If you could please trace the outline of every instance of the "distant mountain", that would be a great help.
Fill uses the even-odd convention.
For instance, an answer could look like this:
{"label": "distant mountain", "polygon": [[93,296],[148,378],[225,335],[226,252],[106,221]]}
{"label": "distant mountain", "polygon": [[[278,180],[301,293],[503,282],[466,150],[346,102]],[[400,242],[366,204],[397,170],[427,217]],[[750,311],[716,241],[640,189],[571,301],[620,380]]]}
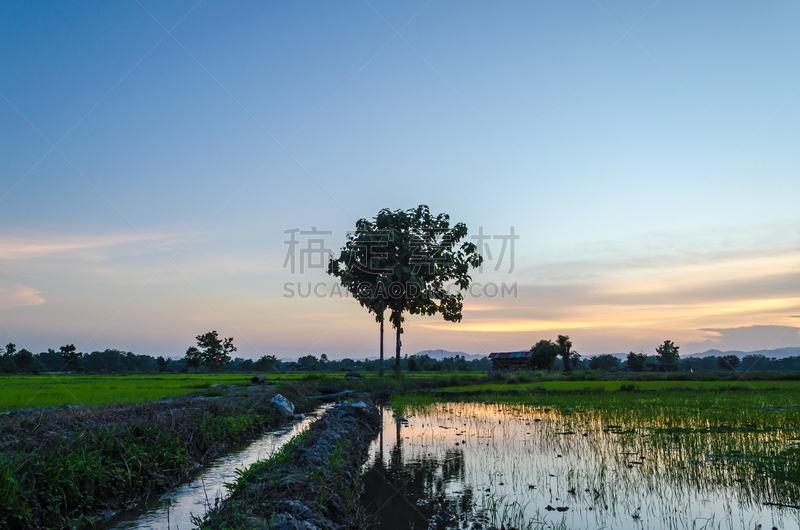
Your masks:
{"label": "distant mountain", "polygon": [[609,354],[602,354],[586,355],[585,358],[588,359],[599,356],[600,355],[611,355],[621,361],[626,361],[628,356],[628,353],[613,353]]}
{"label": "distant mountain", "polygon": [[440,349],[435,350],[424,350],[410,356],[416,356],[427,355],[433,359],[440,360],[447,357],[464,356],[467,361],[477,360],[485,358],[487,355],[474,354],[470,354],[463,352],[453,352]]}
{"label": "distant mountain", "polygon": [[739,351],[721,351],[714,349],[708,350],[704,352],[686,355],[681,357],[701,357],[714,356],[735,355],[741,358],[748,355],[762,355],[768,358],[776,358],[780,359],[788,357],[800,356],[800,348],[796,347],[788,347],[786,348],[782,348],[770,350],[760,350],[747,352]]}

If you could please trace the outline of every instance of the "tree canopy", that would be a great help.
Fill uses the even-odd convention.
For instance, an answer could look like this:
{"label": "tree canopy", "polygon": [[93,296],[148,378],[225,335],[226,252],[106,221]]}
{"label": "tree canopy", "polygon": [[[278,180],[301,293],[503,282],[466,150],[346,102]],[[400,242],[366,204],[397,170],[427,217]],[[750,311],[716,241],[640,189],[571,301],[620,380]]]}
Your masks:
{"label": "tree canopy", "polygon": [[426,205],[409,210],[381,210],[374,220],[361,219],[356,224],[356,231],[350,235],[338,258],[330,260],[328,272],[339,279],[361,304],[376,315],[376,319],[382,323],[385,310],[390,310],[390,321],[396,331],[396,370],[400,367],[401,336],[404,313],[430,315],[441,314],[446,321],[458,322],[462,319],[463,297],[461,291],[470,287],[469,269],[479,267],[483,260],[472,242],[459,243],[469,234],[466,224],[458,223],[451,227],[448,214],[432,215]]}
{"label": "tree canopy", "polygon": [[186,349],[185,358],[187,369],[193,369],[196,371],[199,366],[203,363],[203,358],[199,349],[194,346],[192,346]]}
{"label": "tree canopy", "polygon": [[76,347],[72,344],[71,344],[60,347],[60,353],[61,357],[64,362],[65,367],[69,367],[73,363],[77,369],[78,364],[78,360],[83,356],[83,352],[77,352]]}
{"label": "tree canopy", "polygon": [[561,354],[564,366],[564,371],[568,372],[572,370],[571,363],[572,343],[567,335],[558,335],[557,340],[557,344]]}
{"label": "tree canopy", "polygon": [[380,343],[379,374],[383,375],[384,353],[383,349],[384,317],[387,305],[384,293],[388,292],[390,280],[384,272],[388,267],[384,250],[386,246],[385,238],[374,222],[366,219],[360,219],[356,224],[356,230],[348,235],[347,241],[341,250],[339,258],[330,260],[327,273],[338,278],[340,282],[360,304],[373,314],[380,325]]}
{"label": "tree canopy", "polygon": [[[230,354],[237,350],[233,343],[233,338],[220,339],[218,335],[217,331],[212,331],[196,337],[197,343],[197,351],[203,365],[207,367],[210,371],[218,371],[231,362]],[[189,349],[186,354],[190,354]],[[196,352],[190,352],[194,355]]]}
{"label": "tree canopy", "polygon": [[553,340],[544,339],[539,341],[533,346],[531,348],[532,355],[529,364],[530,368],[540,370],[550,370],[560,353],[560,348]]}
{"label": "tree canopy", "polygon": [[627,366],[630,370],[638,372],[644,371],[647,358],[645,354],[641,352],[637,354],[636,352],[630,351],[627,357]]}
{"label": "tree canopy", "polygon": [[718,365],[721,369],[728,370],[732,371],[738,368],[741,362],[738,356],[734,354],[717,357],[717,361]]}
{"label": "tree canopy", "polygon": [[613,370],[619,368],[620,362],[614,355],[608,354],[604,354],[592,357],[589,361],[589,368],[596,370]]}
{"label": "tree canopy", "polygon": [[665,340],[664,343],[656,348],[658,360],[663,363],[674,364],[679,358],[679,352],[678,354],[679,347],[669,340]]}

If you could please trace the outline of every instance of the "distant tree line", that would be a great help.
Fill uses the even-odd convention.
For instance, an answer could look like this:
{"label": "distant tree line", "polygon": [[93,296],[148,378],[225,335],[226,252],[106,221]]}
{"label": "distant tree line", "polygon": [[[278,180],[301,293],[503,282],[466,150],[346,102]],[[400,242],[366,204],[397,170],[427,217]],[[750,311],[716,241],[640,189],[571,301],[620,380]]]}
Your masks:
{"label": "distant tree line", "polygon": [[[546,339],[541,340],[531,347],[531,354],[527,368],[535,370],[578,370],[633,371],[637,372],[658,370],[668,367],[672,370],[701,371],[723,370],[728,371],[789,371],[800,370],[800,357],[770,358],[760,354],[745,355],[741,358],[734,354],[715,356],[680,358],[679,347],[670,340],[666,340],[655,349],[655,355],[647,355],[642,352],[630,352],[625,360],[610,354],[599,355],[584,359],[571,348],[572,344],[567,336],[559,335],[556,341]],[[565,367],[564,359],[569,360]]]}
{"label": "distant tree line", "polygon": [[[329,360],[326,354],[322,354],[319,359],[313,355],[308,355],[301,357],[296,361],[280,361],[271,356],[263,357],[255,362],[257,369],[267,372],[304,371],[376,371],[378,367],[378,359],[358,360],[349,359]],[[469,361],[463,356],[457,355],[440,359],[432,359],[428,354],[401,357],[399,370],[412,372],[427,371],[437,372],[442,371],[488,371],[491,367],[491,361],[487,358]],[[387,368],[391,370],[397,370],[396,360],[392,359]]]}
{"label": "distant tree line", "polygon": [[539,341],[530,348],[531,356],[528,362],[528,368],[536,370],[559,370],[570,371],[573,369],[581,369],[585,367],[581,365],[581,357],[579,353],[572,349],[572,343],[568,335],[558,335],[556,341],[545,339]]}
{"label": "distant tree line", "polygon": [[[342,371],[372,371],[378,369],[376,360],[360,360],[348,359],[332,360],[324,353],[318,358],[313,355],[302,356],[295,361],[280,360],[274,355],[265,355],[258,359],[230,358],[230,353],[236,351],[231,339],[220,339],[214,331],[197,337],[200,347],[190,347],[184,358],[172,359],[112,349],[87,353],[78,352],[74,345],[65,345],[58,350],[50,349],[45,352],[34,354],[24,349],[18,350],[13,342],[0,349],[0,372],[11,373],[68,372],[104,373],[121,372],[204,372],[208,371],[281,373],[295,371],[327,372]],[[485,371],[491,368],[491,361],[487,358],[469,361],[462,355],[437,360],[426,355],[401,357],[400,369],[406,371]]]}
{"label": "distant tree line", "polygon": [[[376,371],[378,366],[377,360],[331,359],[324,353],[318,358],[313,355],[302,356],[295,361],[280,360],[274,355],[265,355],[258,359],[231,358],[230,354],[236,351],[232,338],[222,339],[213,331],[196,337],[198,346],[190,347],[183,358],[175,359],[133,353],[115,349],[85,353],[80,352],[71,344],[36,354],[10,343],[0,350],[0,373],[74,372],[104,373],[115,372],[204,372],[208,371],[281,373],[295,371],[325,372],[348,371]],[[559,341],[541,340],[532,347],[533,354],[528,368],[538,370],[564,370],[563,353],[567,350],[570,368],[576,370],[633,371],[653,371],[658,364],[674,364],[678,370],[695,371],[800,371],[800,356],[781,358],[769,358],[758,353],[740,357],[731,355],[679,358],[677,345],[668,340],[656,349],[656,355],[630,352],[625,360],[609,354],[583,358],[572,349],[568,336],[559,336]],[[399,370],[412,372],[485,371],[492,369],[492,362],[488,357],[470,361],[459,355],[438,360],[425,354],[401,357]],[[392,358],[390,369],[396,369],[396,360]]]}
{"label": "distant tree line", "polygon": [[[769,358],[760,354],[746,355],[741,358],[733,354],[716,356],[692,357],[676,360],[676,366],[677,370],[696,371],[795,371],[800,370],[800,356],[781,358]],[[617,356],[607,354],[591,357],[586,364],[586,368],[594,370],[627,370],[629,366],[632,371],[653,371],[660,360],[659,356],[631,352],[625,361],[620,360]]]}
{"label": "distant tree line", "polygon": [[25,349],[16,350],[16,344],[10,343],[4,348],[0,348],[0,371],[7,373],[68,372],[82,371],[93,372],[109,371],[120,372],[143,372],[152,371],[156,363],[156,358],[146,355],[140,355],[115,349],[109,349],[87,353],[78,352],[73,344],[60,347],[58,351],[49,348],[46,352],[34,354]]}

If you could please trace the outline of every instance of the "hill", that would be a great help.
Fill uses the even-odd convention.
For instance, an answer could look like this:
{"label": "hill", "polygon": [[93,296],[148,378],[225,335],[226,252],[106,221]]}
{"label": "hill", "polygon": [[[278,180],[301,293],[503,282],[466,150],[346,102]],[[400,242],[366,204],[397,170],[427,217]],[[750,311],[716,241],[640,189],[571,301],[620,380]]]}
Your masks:
{"label": "hill", "polygon": [[447,357],[451,358],[457,355],[464,356],[467,361],[477,360],[485,358],[487,355],[474,354],[470,354],[463,352],[453,352],[440,349],[435,350],[424,350],[410,356],[416,356],[427,355],[433,359],[440,360]]}

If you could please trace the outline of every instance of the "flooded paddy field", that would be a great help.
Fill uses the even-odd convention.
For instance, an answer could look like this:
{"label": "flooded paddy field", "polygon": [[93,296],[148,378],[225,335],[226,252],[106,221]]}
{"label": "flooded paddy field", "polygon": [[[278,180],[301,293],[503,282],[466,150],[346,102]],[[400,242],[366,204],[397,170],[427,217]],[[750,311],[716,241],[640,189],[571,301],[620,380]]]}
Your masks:
{"label": "flooded paddy field", "polygon": [[437,403],[428,399],[401,398],[383,412],[383,431],[372,447],[364,472],[364,505],[378,529],[461,528],[550,528],[789,529],[800,529],[800,434],[797,393],[777,390],[773,392],[673,392],[667,396],[657,393],[619,392],[521,400],[514,402]]}

